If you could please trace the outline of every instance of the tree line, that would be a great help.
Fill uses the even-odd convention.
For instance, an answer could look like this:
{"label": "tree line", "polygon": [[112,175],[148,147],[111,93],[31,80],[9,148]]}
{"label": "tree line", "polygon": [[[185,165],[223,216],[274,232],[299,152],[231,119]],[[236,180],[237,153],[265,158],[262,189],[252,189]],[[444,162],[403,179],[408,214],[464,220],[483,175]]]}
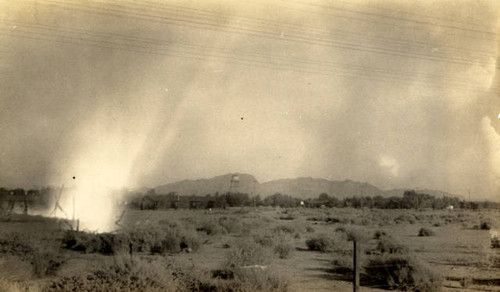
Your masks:
{"label": "tree line", "polygon": [[[186,207],[188,202],[196,202],[196,208],[218,208],[252,206],[265,206],[289,208],[297,207],[318,208],[342,208],[346,207],[359,208],[398,209],[443,209],[451,207],[465,209],[500,209],[500,203],[487,201],[477,202],[470,202],[462,200],[456,197],[451,197],[447,196],[439,197],[423,193],[419,193],[413,190],[404,191],[403,196],[397,196],[387,197],[377,196],[373,197],[367,196],[355,196],[339,199],[326,193],[322,193],[316,198],[303,200],[286,194],[276,193],[267,197],[262,199],[260,195],[253,197],[246,193],[238,193],[234,192],[207,194],[204,196],[179,196],[174,193],[163,195],[156,194],[153,189],[145,193],[149,198],[158,203],[155,208],[167,208],[172,207],[172,202],[180,201],[184,201]],[[138,207],[142,197],[137,193],[132,202],[132,206]]]}
{"label": "tree line", "polygon": [[[183,208],[191,207],[200,208],[218,208],[252,206],[265,206],[289,208],[296,207],[321,208],[341,208],[345,207],[360,208],[399,209],[443,209],[449,207],[474,210],[483,209],[500,209],[500,203],[488,201],[467,201],[454,197],[443,196],[439,197],[410,190],[404,191],[403,196],[384,197],[380,196],[371,197],[367,196],[355,196],[339,199],[326,193],[321,193],[317,198],[309,199],[296,198],[286,194],[276,193],[262,199],[260,195],[252,196],[246,193],[232,192],[209,194],[202,196],[180,196],[174,192],[167,194],[157,194],[153,188],[143,193],[131,192],[124,190],[114,192],[114,197],[122,201],[126,200],[130,208],[162,209],[178,207]],[[0,188],[0,203],[26,196],[30,205],[36,205],[40,207],[49,207],[54,201],[54,196],[60,190],[56,188],[44,187],[46,188],[25,190],[21,188],[10,189]]]}

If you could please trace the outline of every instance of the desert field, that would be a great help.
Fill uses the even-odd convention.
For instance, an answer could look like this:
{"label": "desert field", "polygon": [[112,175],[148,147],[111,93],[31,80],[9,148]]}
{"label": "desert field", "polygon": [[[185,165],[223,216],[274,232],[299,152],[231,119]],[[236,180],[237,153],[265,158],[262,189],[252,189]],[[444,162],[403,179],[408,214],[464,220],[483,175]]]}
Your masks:
{"label": "desert field", "polygon": [[497,227],[498,211],[442,210],[394,210],[335,208],[297,208],[246,207],[208,210],[126,210],[113,232],[103,234],[71,230],[69,222],[58,219],[16,214],[0,218],[0,291],[352,291],[353,240],[357,241],[360,251],[359,263],[361,291],[404,290],[417,291],[500,291],[500,249],[490,240]]}

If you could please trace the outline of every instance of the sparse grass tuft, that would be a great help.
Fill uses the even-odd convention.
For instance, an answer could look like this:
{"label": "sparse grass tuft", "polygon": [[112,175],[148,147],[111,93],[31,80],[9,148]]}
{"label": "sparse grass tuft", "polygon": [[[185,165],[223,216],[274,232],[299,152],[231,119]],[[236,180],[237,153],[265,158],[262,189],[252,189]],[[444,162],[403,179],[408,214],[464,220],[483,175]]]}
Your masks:
{"label": "sparse grass tuft", "polygon": [[293,234],[295,232],[295,228],[291,226],[285,225],[278,225],[271,230],[276,233]]}
{"label": "sparse grass tuft", "polygon": [[293,244],[290,240],[282,240],[274,245],[274,253],[278,255],[280,259],[285,259],[290,258],[293,254],[295,248]]}

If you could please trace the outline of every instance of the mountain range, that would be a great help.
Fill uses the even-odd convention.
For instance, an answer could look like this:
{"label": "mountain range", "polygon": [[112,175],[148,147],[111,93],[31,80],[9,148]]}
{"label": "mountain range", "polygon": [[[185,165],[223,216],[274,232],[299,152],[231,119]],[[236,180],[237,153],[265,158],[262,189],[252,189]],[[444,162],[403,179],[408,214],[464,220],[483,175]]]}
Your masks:
{"label": "mountain range", "polygon": [[[186,180],[160,185],[155,188],[156,194],[167,194],[171,192],[176,192],[182,196],[187,196],[192,195],[203,196],[207,194],[234,192],[246,193],[250,195],[257,194],[263,198],[276,193],[286,194],[293,197],[306,199],[313,198],[317,198],[322,192],[339,199],[355,196],[368,196],[372,197],[377,196],[387,197],[396,196],[402,196],[406,189],[400,189],[382,190],[368,183],[352,181],[353,180],[333,181],[325,179],[306,177],[291,179],[281,179],[260,183],[251,174],[233,173],[214,177],[209,179]],[[440,190],[420,189],[417,192],[433,195],[437,197],[449,196],[460,197]],[[233,176],[237,176],[238,182],[231,183]]]}

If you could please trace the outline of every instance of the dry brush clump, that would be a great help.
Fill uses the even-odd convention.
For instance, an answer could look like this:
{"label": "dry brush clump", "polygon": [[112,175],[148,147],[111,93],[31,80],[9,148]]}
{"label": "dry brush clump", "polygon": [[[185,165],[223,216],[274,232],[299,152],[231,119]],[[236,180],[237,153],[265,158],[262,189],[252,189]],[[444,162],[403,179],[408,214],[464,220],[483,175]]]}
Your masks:
{"label": "dry brush clump", "polygon": [[423,227],[422,229],[421,227],[418,233],[418,236],[423,237],[434,236],[435,234],[435,233],[432,229]]}
{"label": "dry brush clump", "polygon": [[370,257],[367,262],[363,267],[365,273],[364,277],[372,285],[393,290],[393,289],[409,291],[419,291],[423,292],[432,291],[438,291],[442,284],[443,279],[439,274],[433,271],[426,265],[409,254],[389,254],[385,253],[381,255]]}
{"label": "dry brush clump", "polygon": [[327,236],[323,234],[316,237],[312,238],[306,240],[306,244],[309,250],[325,252],[329,250],[333,247],[334,243],[332,239]]}
{"label": "dry brush clump", "polygon": [[226,255],[226,259],[222,267],[228,274],[232,275],[229,285],[231,289],[227,291],[287,291],[289,286],[289,280],[281,275],[270,266],[271,262],[268,250],[260,245],[247,242],[240,242],[230,249]]}
{"label": "dry brush clump", "polygon": [[30,264],[32,268],[32,273],[35,277],[42,278],[46,276],[54,275],[58,270],[66,261],[66,257],[58,251],[58,246],[53,244],[52,240],[38,233],[34,233],[29,235],[23,233],[15,232],[6,235],[2,238],[0,238],[0,255],[8,255]]}
{"label": "dry brush clump", "polygon": [[274,237],[273,252],[281,259],[287,259],[292,257],[295,251],[295,247],[294,242],[290,235],[282,235],[282,234]]}
{"label": "dry brush clump", "polygon": [[112,257],[103,263],[98,267],[83,273],[61,277],[50,281],[43,291],[47,292],[56,291],[179,291],[178,287],[179,283],[174,279],[171,272],[164,263],[152,260],[147,260],[125,254],[121,254]]}
{"label": "dry brush clump", "polygon": [[293,226],[285,225],[278,225],[272,229],[273,232],[278,233],[289,234],[293,234],[295,232],[295,228]]}
{"label": "dry brush clump", "polygon": [[264,234],[263,235],[259,234],[254,234],[253,237],[254,241],[258,244],[264,247],[273,247],[275,243],[275,239],[272,235]]}
{"label": "dry brush clump", "polygon": [[141,226],[122,230],[118,233],[91,233],[79,231],[67,231],[62,239],[64,247],[71,250],[86,253],[100,253],[106,255],[115,255],[125,251],[130,254],[137,253],[151,253],[155,254],[176,253],[182,251],[195,251],[201,246],[201,242],[195,230],[186,229],[178,225],[174,226],[160,225],[155,226]]}
{"label": "dry brush clump", "polygon": [[410,214],[402,214],[400,215],[394,219],[394,222],[397,224],[401,224],[405,223],[414,224],[416,221],[416,219],[414,215]]}
{"label": "dry brush clump", "polygon": [[243,242],[239,242],[228,251],[224,265],[224,267],[231,269],[236,269],[240,268],[244,266],[257,265],[266,265],[270,263],[270,258],[269,253],[266,249],[259,245],[254,244],[251,242],[241,241]]}
{"label": "dry brush clump", "polygon": [[500,236],[497,234],[492,234],[490,240],[491,248],[500,248]]}
{"label": "dry brush clump", "polygon": [[485,219],[481,220],[479,228],[482,230],[490,230],[493,226],[493,222],[492,220],[487,218],[488,219]]}
{"label": "dry brush clump", "polygon": [[284,259],[290,258],[294,254],[295,248],[294,242],[294,238],[297,238],[297,233],[294,234],[295,228],[291,226],[285,225],[279,225],[270,230],[273,232],[270,234],[254,234],[253,239],[256,244],[261,246],[265,248],[270,248],[279,258]]}
{"label": "dry brush clump", "polygon": [[348,244],[347,239],[347,235],[343,232],[337,232],[331,235],[319,234],[306,240],[306,244],[309,250],[314,251],[326,252],[337,251],[345,251]]}
{"label": "dry brush clump", "polygon": [[223,216],[219,218],[212,218],[208,220],[204,220],[204,221],[198,224],[197,230],[204,232],[208,235],[222,235],[230,233],[238,233],[243,231],[243,225],[240,219],[234,216],[229,217]]}
{"label": "dry brush clump", "polygon": [[362,265],[364,270],[363,278],[371,285],[381,287],[387,289],[393,289],[415,291],[436,291],[440,289],[443,279],[427,265],[413,256],[407,247],[399,243],[390,236],[381,234],[378,238],[374,250],[368,251]]}

